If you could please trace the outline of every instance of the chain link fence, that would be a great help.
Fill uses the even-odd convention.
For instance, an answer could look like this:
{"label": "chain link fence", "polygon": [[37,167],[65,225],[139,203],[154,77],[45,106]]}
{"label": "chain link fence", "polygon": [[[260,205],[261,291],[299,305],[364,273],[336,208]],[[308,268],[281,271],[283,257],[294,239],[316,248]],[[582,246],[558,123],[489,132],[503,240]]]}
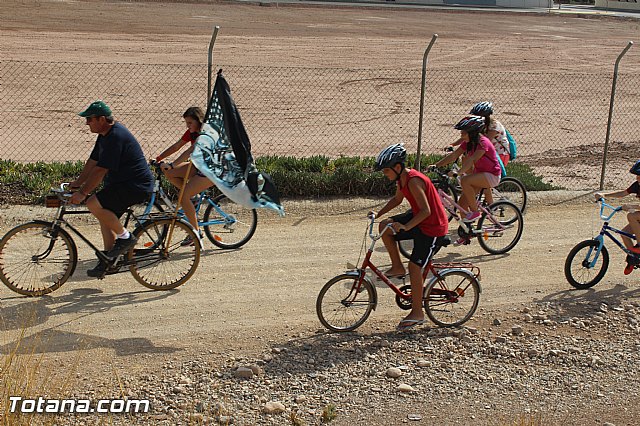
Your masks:
{"label": "chain link fence", "polygon": [[[111,106],[115,116],[137,136],[148,158],[156,155],[180,137],[184,129],[182,113],[190,105],[206,106],[207,68],[203,65],[61,63],[0,61],[0,158],[22,162],[82,160],[88,157],[95,139],[77,113],[95,99],[103,99]],[[416,151],[422,69],[333,69],[239,66],[222,66],[250,137],[254,156],[273,155],[300,156],[374,156],[387,144],[404,141],[410,151]],[[558,186],[576,189],[592,189],[599,186],[612,80],[611,74],[582,74],[562,72],[536,73],[451,70],[427,70],[422,153],[443,153],[443,148],[460,136],[452,127],[478,100],[494,101],[497,117],[514,135],[518,143],[518,161],[530,165],[540,176]],[[605,184],[606,188],[621,187],[629,181],[626,171],[637,158],[640,145],[639,95],[640,75],[619,74]]]}

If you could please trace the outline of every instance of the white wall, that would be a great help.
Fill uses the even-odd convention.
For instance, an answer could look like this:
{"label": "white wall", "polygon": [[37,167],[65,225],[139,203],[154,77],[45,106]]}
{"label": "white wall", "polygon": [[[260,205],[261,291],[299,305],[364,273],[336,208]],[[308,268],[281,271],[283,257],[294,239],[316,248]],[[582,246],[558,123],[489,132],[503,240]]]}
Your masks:
{"label": "white wall", "polygon": [[599,0],[595,0],[595,6],[601,8],[618,9],[623,10],[627,10],[640,11],[640,2],[636,3],[632,2],[619,1]]}
{"label": "white wall", "polygon": [[554,6],[552,0],[496,0],[496,6],[502,7],[525,8],[549,8]]}

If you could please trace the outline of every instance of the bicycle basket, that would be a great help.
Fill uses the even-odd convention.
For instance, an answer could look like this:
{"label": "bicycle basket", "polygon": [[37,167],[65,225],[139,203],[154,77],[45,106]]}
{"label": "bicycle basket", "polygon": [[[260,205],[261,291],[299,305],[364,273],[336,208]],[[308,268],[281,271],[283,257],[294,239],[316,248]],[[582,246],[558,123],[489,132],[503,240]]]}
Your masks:
{"label": "bicycle basket", "polygon": [[48,195],[46,196],[45,197],[45,207],[50,208],[56,208],[60,207],[62,203],[60,198],[56,195]]}

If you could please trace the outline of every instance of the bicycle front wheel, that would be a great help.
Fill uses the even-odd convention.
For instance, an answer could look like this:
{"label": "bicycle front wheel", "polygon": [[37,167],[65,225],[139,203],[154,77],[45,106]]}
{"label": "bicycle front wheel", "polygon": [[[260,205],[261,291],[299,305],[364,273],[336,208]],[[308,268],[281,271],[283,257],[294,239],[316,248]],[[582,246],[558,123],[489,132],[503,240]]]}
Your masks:
{"label": "bicycle front wheel", "polygon": [[227,198],[223,193],[209,201],[204,216],[202,226],[208,239],[216,246],[225,249],[232,249],[240,247],[249,241],[254,234],[257,226],[258,217],[255,209],[250,209],[236,203]]}
{"label": "bicycle front wheel", "polygon": [[478,241],[481,247],[490,254],[502,254],[511,250],[518,242],[522,236],[523,226],[523,217],[521,212],[513,203],[506,201],[498,201],[488,207],[490,214],[483,213],[478,222],[477,229],[474,231],[477,235]]}
{"label": "bicycle front wheel", "polygon": [[501,201],[509,201],[516,205],[524,215],[527,204],[527,192],[522,182],[515,178],[507,176],[501,179],[500,183],[496,187],[492,188],[493,200],[494,202]]}
{"label": "bicycle front wheel", "polygon": [[598,253],[599,242],[593,239],[583,241],[578,244],[570,251],[565,262],[564,271],[567,281],[574,287],[578,289],[586,289],[593,286],[602,280],[608,268],[609,262],[609,254],[604,244]]}
{"label": "bicycle front wheel", "polygon": [[319,319],[323,326],[332,331],[337,332],[343,332],[355,330],[366,321],[375,305],[375,291],[367,280],[362,281],[359,291],[356,291],[357,284],[359,277],[347,274],[343,274],[335,277],[326,283],[321,290],[316,301],[316,311]]}
{"label": "bicycle front wheel", "polygon": [[7,287],[20,294],[30,296],[41,296],[52,292],[64,284],[73,273],[77,264],[77,250],[75,244],[67,232],[59,228],[54,228],[52,223],[40,221],[35,221],[20,225],[10,230],[0,241],[0,278]]}
{"label": "bicycle front wheel", "polygon": [[[135,279],[144,286],[155,290],[167,290],[175,288],[187,282],[195,272],[199,263],[200,255],[200,246],[197,242],[198,238],[195,233],[189,225],[176,219],[171,233],[172,219],[166,219],[151,219],[145,222],[141,228],[137,228],[134,233],[138,240],[135,247],[128,252],[128,259],[130,271]],[[167,241],[170,233],[172,241]],[[188,237],[192,243],[188,243]]]}
{"label": "bicycle front wheel", "polygon": [[479,303],[481,289],[478,280],[471,272],[460,269],[442,270],[438,275],[434,276],[426,287],[424,293],[423,306],[427,315],[435,324],[445,327],[459,326],[469,320],[475,312]]}

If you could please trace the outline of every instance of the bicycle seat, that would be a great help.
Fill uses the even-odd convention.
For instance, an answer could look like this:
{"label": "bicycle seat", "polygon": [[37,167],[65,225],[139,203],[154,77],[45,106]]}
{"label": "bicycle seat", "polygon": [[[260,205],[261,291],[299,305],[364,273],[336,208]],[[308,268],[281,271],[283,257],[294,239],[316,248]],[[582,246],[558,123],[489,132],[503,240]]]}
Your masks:
{"label": "bicycle seat", "polygon": [[439,247],[446,247],[451,244],[451,238],[447,235],[443,237],[440,244],[439,243]]}

